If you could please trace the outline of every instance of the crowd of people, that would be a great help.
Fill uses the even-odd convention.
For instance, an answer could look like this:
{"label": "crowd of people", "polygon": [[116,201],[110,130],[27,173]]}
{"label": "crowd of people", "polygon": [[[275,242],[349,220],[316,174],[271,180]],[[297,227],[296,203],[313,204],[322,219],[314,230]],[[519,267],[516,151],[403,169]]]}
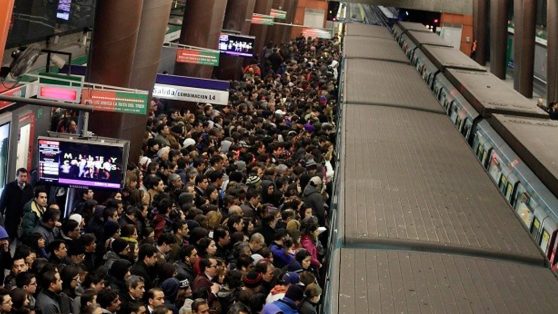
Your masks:
{"label": "crowd of people", "polygon": [[300,37],[279,46],[267,45],[257,60],[245,68],[243,80],[231,82],[229,103],[223,107],[200,103],[189,110],[166,106],[156,98],[151,101],[142,155],[137,163],[129,163],[124,188],[105,200],[98,200],[91,189],[81,190],[72,214],[62,218],[59,204],[49,201],[49,192],[37,185],[33,190],[27,183],[27,170],[17,170],[17,180],[5,187],[0,204],[5,228],[0,227],[0,264],[8,271],[1,272],[0,313],[313,313],[320,300],[327,262],[325,258],[329,211],[328,206],[334,175],[335,122],[339,52],[338,41]]}

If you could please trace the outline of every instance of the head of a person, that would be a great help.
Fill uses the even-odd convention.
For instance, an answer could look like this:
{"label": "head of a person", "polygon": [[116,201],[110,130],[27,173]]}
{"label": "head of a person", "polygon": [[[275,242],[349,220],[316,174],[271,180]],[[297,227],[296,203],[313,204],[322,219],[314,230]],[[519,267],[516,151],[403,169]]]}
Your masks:
{"label": "head of a person", "polygon": [[64,240],[53,240],[49,245],[49,251],[53,254],[59,259],[64,259],[68,254],[68,250],[66,244]]}
{"label": "head of a person", "polygon": [[135,275],[130,275],[126,280],[126,285],[130,296],[137,300],[141,300],[143,298],[145,291],[145,285],[143,277]]}
{"label": "head of a person", "polygon": [[18,168],[16,172],[16,178],[17,182],[19,185],[24,184],[26,184],[28,179],[28,171],[24,168]]}
{"label": "head of a person", "polygon": [[154,246],[150,244],[144,244],[140,246],[138,254],[138,260],[143,262],[146,266],[150,267],[155,265],[157,261],[157,248]]}
{"label": "head of a person", "polygon": [[197,300],[196,298],[192,304],[192,313],[195,314],[209,314],[209,305],[206,299],[198,298]]}
{"label": "head of a person", "polygon": [[165,301],[165,296],[163,291],[159,288],[151,288],[147,293],[147,301],[148,305],[152,308],[154,308],[160,305],[163,305]]}
{"label": "head of a person", "polygon": [[48,208],[43,214],[41,218],[42,223],[50,228],[55,228],[56,224],[60,219],[60,210],[55,208]]}
{"label": "head of a person", "polygon": [[204,274],[205,273],[208,276],[212,278],[213,278],[218,275],[218,267],[217,269],[218,264],[217,260],[213,258],[209,258],[207,259],[202,259],[200,262],[200,268]]}
{"label": "head of a person", "polygon": [[42,207],[46,207],[48,203],[48,196],[46,190],[43,188],[45,187],[36,187],[34,190],[34,199],[37,204]]}
{"label": "head of a person", "polygon": [[10,295],[10,291],[4,288],[0,288],[0,303],[1,301],[0,308],[0,312],[3,313],[10,313],[12,310],[13,305],[12,298]]}
{"label": "head of a person", "polygon": [[37,289],[37,281],[36,277],[33,273],[29,272],[21,272],[23,273],[19,273],[16,277],[16,285],[17,287],[22,289],[29,295],[33,295],[36,293]]}
{"label": "head of a person", "polygon": [[115,290],[109,289],[103,289],[98,293],[97,298],[97,303],[104,309],[109,311],[110,312],[115,312],[119,310],[121,305],[121,301],[119,296],[117,292]]}
{"label": "head of a person", "polygon": [[41,276],[41,287],[50,291],[54,293],[58,293],[63,290],[62,289],[62,280],[59,273],[57,271],[53,270],[46,270]]}

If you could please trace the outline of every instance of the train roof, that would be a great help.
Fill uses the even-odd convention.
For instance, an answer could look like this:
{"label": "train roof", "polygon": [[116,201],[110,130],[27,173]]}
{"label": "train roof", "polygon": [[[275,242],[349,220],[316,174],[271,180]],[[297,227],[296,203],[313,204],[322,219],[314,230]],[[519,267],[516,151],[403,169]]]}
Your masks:
{"label": "train roof", "polygon": [[412,31],[431,32],[424,24],[415,22],[411,22],[399,21],[397,23],[403,31]]}
{"label": "train roof", "polygon": [[528,116],[544,118],[548,118],[548,114],[543,110],[537,107],[535,101],[526,98],[518,92],[494,75],[488,72],[484,72],[455,69],[447,69],[446,73],[448,78],[454,85],[483,117],[488,118],[491,114],[496,113],[509,114],[521,116]]}
{"label": "train roof", "polygon": [[408,31],[407,33],[409,37],[413,40],[416,45],[432,45],[448,47],[454,47],[441,37],[435,33],[431,32],[413,31]]}
{"label": "train roof", "polygon": [[558,289],[558,282],[548,269],[543,267],[469,256],[410,251],[376,250],[352,249],[340,249],[333,262],[339,265],[332,276],[331,282],[333,286],[330,312],[335,313],[512,313],[554,313],[558,307],[558,299],[555,294]]}
{"label": "train roof", "polygon": [[389,106],[354,105],[349,103],[344,110],[344,139],[346,153],[342,162],[344,189],[342,214],[346,244],[363,246],[389,245],[488,256],[544,264],[544,257],[530,238],[528,233],[475,158],[470,149],[445,115],[419,110],[411,110]]}
{"label": "train roof", "polygon": [[348,103],[356,104],[372,104],[401,107],[412,108],[440,113],[444,113],[443,109],[434,98],[431,92],[421,79],[419,74],[412,66],[402,63],[363,59],[345,59],[345,73],[351,73],[351,75],[347,76],[344,83],[344,101]]}
{"label": "train roof", "polygon": [[409,64],[409,61],[397,43],[392,37],[388,39],[380,38],[370,38],[364,37],[346,36],[344,39],[343,54],[345,58],[358,58],[375,59],[400,62]]}
{"label": "train roof", "polygon": [[423,45],[422,49],[429,58],[439,69],[450,68],[456,68],[470,70],[481,71],[485,72],[486,68],[482,66],[469,57],[459,50],[455,48],[437,46],[427,45]]}
{"label": "train roof", "polygon": [[494,128],[505,140],[515,152],[553,193],[558,197],[558,162],[556,158],[558,154],[558,139],[556,136],[558,133],[558,121],[553,120],[512,116],[508,115],[494,114],[490,122]]}
{"label": "train roof", "polygon": [[388,31],[386,27],[382,26],[362,24],[363,23],[345,23],[345,36],[352,36],[367,37],[376,38],[393,39],[393,35]]}

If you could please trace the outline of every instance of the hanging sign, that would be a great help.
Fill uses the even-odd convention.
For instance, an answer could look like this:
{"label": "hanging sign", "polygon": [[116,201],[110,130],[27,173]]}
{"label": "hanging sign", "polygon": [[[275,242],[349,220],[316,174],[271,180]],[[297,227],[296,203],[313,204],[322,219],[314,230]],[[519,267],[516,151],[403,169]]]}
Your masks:
{"label": "hanging sign", "polygon": [[274,18],[275,19],[286,19],[287,12],[283,10],[275,9],[271,9],[270,16]]}
{"label": "hanging sign", "polygon": [[141,91],[133,92],[114,90],[85,88],[82,92],[81,98],[83,104],[93,106],[94,110],[101,111],[127,113],[145,115],[147,114],[148,100],[148,96],[147,92]]}
{"label": "hanging sign", "polygon": [[252,24],[269,25],[273,25],[274,23],[273,17],[270,15],[265,15],[254,13],[253,13],[251,21]]}
{"label": "hanging sign", "polygon": [[180,48],[176,50],[176,63],[188,63],[204,65],[215,66],[219,66],[219,52],[211,50],[197,50],[185,48]]}

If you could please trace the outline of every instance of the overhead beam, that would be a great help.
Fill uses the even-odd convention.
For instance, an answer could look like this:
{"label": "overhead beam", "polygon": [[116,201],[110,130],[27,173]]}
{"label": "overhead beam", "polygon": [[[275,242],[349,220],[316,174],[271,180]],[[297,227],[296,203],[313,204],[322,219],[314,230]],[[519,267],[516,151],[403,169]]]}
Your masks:
{"label": "overhead beam", "polygon": [[461,0],[457,1],[453,0],[329,0],[331,2],[359,3],[388,6],[407,9],[451,13],[467,15],[472,15],[473,9],[473,0]]}

